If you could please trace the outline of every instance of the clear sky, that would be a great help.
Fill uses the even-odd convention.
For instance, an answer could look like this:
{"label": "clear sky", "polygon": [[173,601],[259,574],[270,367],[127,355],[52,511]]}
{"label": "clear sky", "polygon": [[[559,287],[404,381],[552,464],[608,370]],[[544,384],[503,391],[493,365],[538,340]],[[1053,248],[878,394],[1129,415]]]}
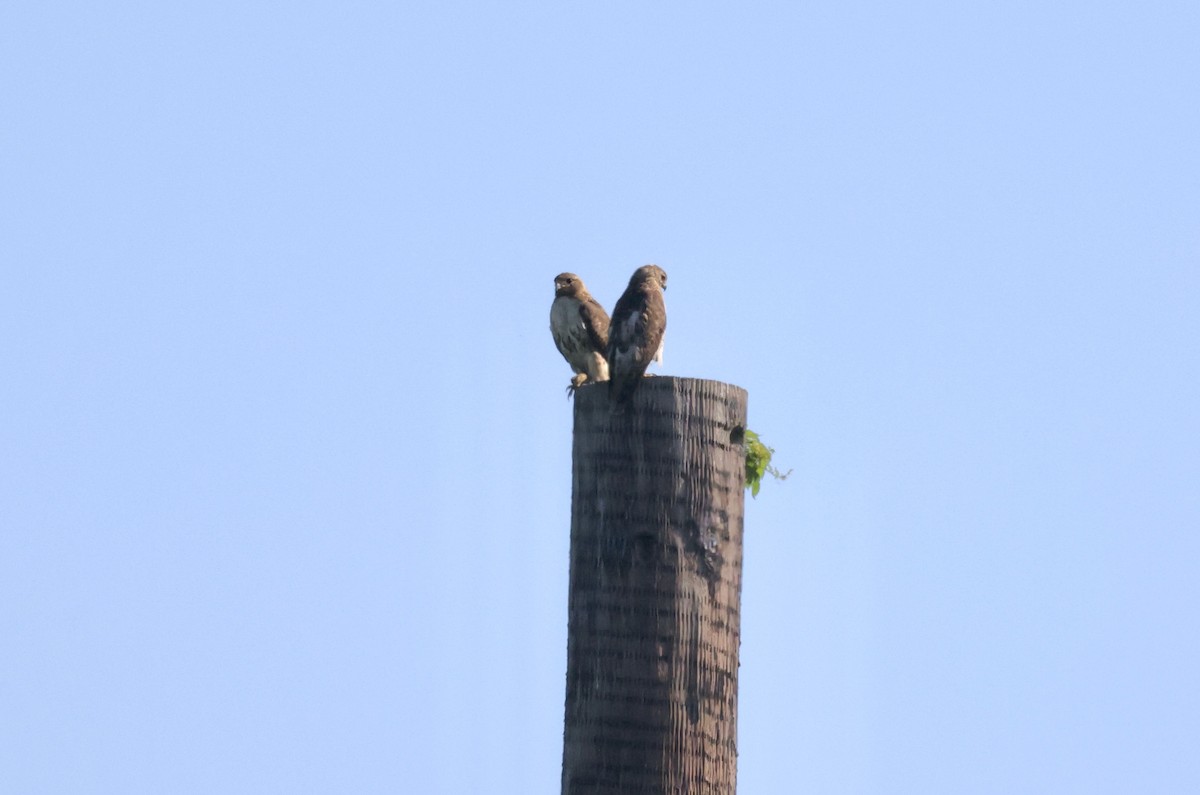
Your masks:
{"label": "clear sky", "polygon": [[1200,4],[1193,2],[438,3],[14,2],[0,6],[0,783],[4,793],[557,793],[564,693],[571,410],[563,392],[570,375],[546,329],[555,273],[574,270],[610,308],[635,267],[655,261],[670,273],[664,373],[727,380],[750,390],[750,422],[794,474],[747,505],[739,742],[742,793],[1200,793]]}

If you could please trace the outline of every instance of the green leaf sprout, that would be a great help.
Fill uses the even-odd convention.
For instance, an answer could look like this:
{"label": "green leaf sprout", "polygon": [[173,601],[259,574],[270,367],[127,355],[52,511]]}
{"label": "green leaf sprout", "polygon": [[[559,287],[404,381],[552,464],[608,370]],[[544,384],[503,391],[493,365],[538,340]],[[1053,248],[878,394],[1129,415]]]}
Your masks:
{"label": "green leaf sprout", "polygon": [[768,474],[778,480],[784,480],[791,474],[792,470],[782,473],[770,464],[775,450],[762,442],[758,434],[746,428],[744,432],[743,442],[745,449],[745,486],[751,490],[752,497],[756,497],[760,489],[764,474]]}

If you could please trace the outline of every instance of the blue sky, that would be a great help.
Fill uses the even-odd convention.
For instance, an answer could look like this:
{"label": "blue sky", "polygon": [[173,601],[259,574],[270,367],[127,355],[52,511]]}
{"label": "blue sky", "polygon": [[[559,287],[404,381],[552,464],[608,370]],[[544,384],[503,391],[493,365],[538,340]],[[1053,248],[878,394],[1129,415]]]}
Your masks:
{"label": "blue sky", "polygon": [[655,261],[670,273],[665,373],[720,379],[750,390],[750,422],[794,474],[747,505],[739,739],[741,793],[1178,793],[1200,791],[1200,539],[1200,47],[1200,7],[1193,3],[636,3],[13,3],[0,10],[0,368],[0,763],[8,791],[24,793],[557,792],[564,688],[571,407],[562,394],[570,374],[546,330],[554,274],[574,270],[610,308],[635,267]]}

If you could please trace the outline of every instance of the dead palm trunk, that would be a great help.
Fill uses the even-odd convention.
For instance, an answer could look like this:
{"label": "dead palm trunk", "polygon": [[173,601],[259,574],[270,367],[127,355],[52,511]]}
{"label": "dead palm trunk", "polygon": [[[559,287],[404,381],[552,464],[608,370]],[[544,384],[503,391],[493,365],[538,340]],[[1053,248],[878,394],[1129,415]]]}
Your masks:
{"label": "dead palm trunk", "polygon": [[721,382],[660,376],[643,380],[624,414],[612,414],[605,383],[580,389],[575,397],[567,681],[562,784],[563,795],[734,794],[736,786],[736,725],[744,489],[744,454],[741,444],[746,415],[746,391]]}

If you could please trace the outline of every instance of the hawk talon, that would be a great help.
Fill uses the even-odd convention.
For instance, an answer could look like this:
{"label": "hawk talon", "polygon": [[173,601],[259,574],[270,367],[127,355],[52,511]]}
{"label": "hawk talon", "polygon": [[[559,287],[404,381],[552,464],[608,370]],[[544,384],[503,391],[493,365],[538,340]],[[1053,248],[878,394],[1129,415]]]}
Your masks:
{"label": "hawk talon", "polygon": [[573,398],[575,393],[579,387],[588,382],[588,376],[584,373],[579,373],[572,378],[566,389],[568,399]]}

